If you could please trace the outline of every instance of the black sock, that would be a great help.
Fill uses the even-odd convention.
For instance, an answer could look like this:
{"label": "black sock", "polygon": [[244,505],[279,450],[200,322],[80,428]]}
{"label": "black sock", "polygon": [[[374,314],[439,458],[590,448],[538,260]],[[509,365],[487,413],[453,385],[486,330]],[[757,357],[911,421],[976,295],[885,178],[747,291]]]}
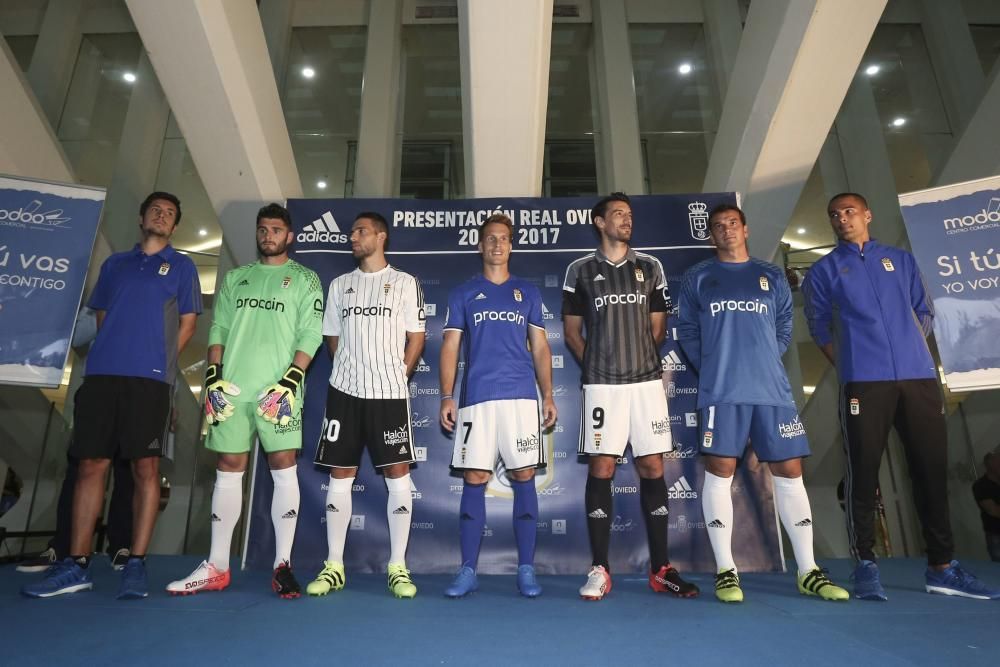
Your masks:
{"label": "black sock", "polygon": [[668,536],[668,491],[663,477],[648,479],[640,478],[640,499],[645,521],[651,561],[651,571],[656,572],[664,565],[669,563],[667,542]]}
{"label": "black sock", "polygon": [[130,560],[134,559],[138,559],[144,562],[146,556],[143,554],[130,554],[129,559]]}
{"label": "black sock", "polygon": [[90,561],[90,556],[81,555],[79,556],[70,556],[79,566],[85,569],[89,567]]}
{"label": "black sock", "polygon": [[612,487],[612,479],[604,479],[588,476],[585,494],[585,506],[587,514],[587,524],[592,556],[592,565],[602,565],[609,572],[609,549],[613,510]]}

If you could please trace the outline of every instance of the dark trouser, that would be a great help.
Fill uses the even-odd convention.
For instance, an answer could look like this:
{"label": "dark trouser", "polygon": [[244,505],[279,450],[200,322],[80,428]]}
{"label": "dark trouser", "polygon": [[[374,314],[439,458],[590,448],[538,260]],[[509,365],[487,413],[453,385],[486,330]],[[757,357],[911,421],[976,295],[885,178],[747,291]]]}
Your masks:
{"label": "dark trouser", "polygon": [[912,484],[915,506],[922,525],[929,565],[948,564],[954,554],[947,494],[947,437],[940,390],[935,379],[898,381],[856,382],[844,384],[840,407],[847,466],[845,494],[847,498],[847,525],[852,555],[857,559],[874,560],[873,548],[875,541],[874,520],[880,463],[887,444],[890,428],[895,427],[902,441]]}
{"label": "dark trouser", "polygon": [[[107,529],[108,553],[113,554],[122,548],[129,548],[132,542],[133,500],[134,482],[130,462],[116,457],[112,461],[114,472],[114,485],[108,515]],[[55,549],[57,557],[61,559],[69,556],[72,525],[72,511],[79,461],[69,455],[65,478],[58,498],[56,532],[48,545]]]}
{"label": "dark trouser", "polygon": [[988,552],[992,561],[996,562],[1000,562],[1000,534],[988,533],[985,534]]}

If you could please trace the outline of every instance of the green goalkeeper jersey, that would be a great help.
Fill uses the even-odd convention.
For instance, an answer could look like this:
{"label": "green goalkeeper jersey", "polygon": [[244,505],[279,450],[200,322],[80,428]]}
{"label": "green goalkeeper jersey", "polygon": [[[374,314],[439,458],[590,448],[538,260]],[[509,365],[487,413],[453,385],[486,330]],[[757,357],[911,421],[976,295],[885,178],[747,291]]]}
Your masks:
{"label": "green goalkeeper jersey", "polygon": [[291,363],[297,350],[312,357],[322,341],[323,293],[319,278],[315,272],[290,259],[277,267],[258,262],[233,269],[227,273],[215,302],[213,322],[209,334],[209,345],[224,345],[223,377],[241,388],[241,393],[232,399],[235,403],[256,401],[257,395],[262,389],[280,379]]}

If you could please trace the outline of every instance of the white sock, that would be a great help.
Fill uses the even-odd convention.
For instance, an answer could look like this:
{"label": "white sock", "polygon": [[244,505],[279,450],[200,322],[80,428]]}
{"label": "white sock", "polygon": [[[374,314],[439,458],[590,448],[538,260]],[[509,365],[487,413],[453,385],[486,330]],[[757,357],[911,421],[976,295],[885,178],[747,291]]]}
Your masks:
{"label": "white sock", "polygon": [[276,568],[283,562],[290,562],[298,516],[300,501],[300,493],[297,475],[297,465],[288,468],[279,470],[271,470],[271,475],[274,482],[274,488],[271,509],[271,516],[275,534],[275,559],[272,567]]}
{"label": "white sock", "polygon": [[781,522],[791,542],[799,576],[816,568],[813,547],[813,532],[809,499],[801,477],[789,478],[774,476],[775,501]]}
{"label": "white sock", "polygon": [[343,563],[346,537],[351,521],[352,511],[352,490],[355,477],[340,479],[330,478],[329,483],[325,510],[328,551],[327,561]]}
{"label": "white sock", "polygon": [[391,549],[389,560],[389,564],[405,564],[405,557],[408,541],[412,516],[412,498],[410,486],[411,480],[409,473],[397,479],[384,478],[388,490],[387,513]]}
{"label": "white sock", "polygon": [[242,506],[242,483],[244,472],[226,472],[218,470],[211,503],[211,545],[209,562],[220,571],[227,571],[229,567],[231,544],[234,529],[240,517]]}
{"label": "white sock", "polygon": [[717,568],[719,572],[731,569],[736,570],[731,547],[732,540],[734,508],[731,493],[732,477],[722,477],[716,476],[706,470],[702,490],[703,510],[707,531],[715,558]]}

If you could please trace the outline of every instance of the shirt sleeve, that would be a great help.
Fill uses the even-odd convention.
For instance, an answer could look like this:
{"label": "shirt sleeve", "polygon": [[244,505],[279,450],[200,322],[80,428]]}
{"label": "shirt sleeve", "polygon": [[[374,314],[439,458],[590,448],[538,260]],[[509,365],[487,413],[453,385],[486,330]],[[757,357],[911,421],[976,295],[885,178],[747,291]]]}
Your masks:
{"label": "shirt sleeve", "polygon": [[697,277],[692,270],[685,272],[682,282],[677,323],[677,338],[682,350],[696,372],[700,369],[701,359],[700,302],[697,292]]}
{"label": "shirt sleeve", "polygon": [[776,313],[775,318],[776,336],[779,354],[783,355],[792,341],[793,317],[793,305],[791,291],[787,278],[779,271],[775,271],[775,295]]}
{"label": "shirt sleeve", "polygon": [[421,287],[416,277],[410,275],[410,285],[407,289],[407,293],[404,308],[404,314],[406,331],[411,332],[424,332],[426,328],[426,317],[424,307],[424,295]]}
{"label": "shirt sleeve", "polygon": [[308,278],[306,287],[298,305],[297,329],[295,343],[295,349],[313,357],[322,340],[322,322],[324,313],[322,287],[319,277],[312,271],[308,271]]}
{"label": "shirt sleeve", "polygon": [[233,316],[233,306],[231,290],[231,277],[234,273],[230,271],[224,278],[222,288],[218,291],[213,310],[213,321],[209,332],[208,345],[226,345]]}
{"label": "shirt sleeve", "polygon": [[655,288],[650,297],[650,312],[670,312],[672,303],[669,290],[669,286],[664,274],[661,262],[656,257],[652,258],[653,274],[653,283]]}
{"label": "shirt sleeve", "polygon": [[461,288],[457,288],[450,291],[444,326],[444,330],[451,330],[466,331],[466,322],[464,302],[464,292]]}
{"label": "shirt sleeve", "polygon": [[94,310],[108,310],[112,295],[113,288],[111,284],[111,264],[114,257],[110,257],[102,263],[96,285],[87,304],[88,307]]}
{"label": "shirt sleeve", "polygon": [[528,324],[540,329],[545,329],[544,320],[544,316],[542,308],[542,298],[540,292],[534,285],[527,287],[527,295],[529,299]]}
{"label": "shirt sleeve", "polygon": [[202,310],[202,305],[200,279],[197,269],[193,261],[181,254],[184,275],[180,282],[178,290],[178,311],[181,315],[193,313],[200,314]]}
{"label": "shirt sleeve", "polygon": [[586,304],[584,301],[584,295],[579,288],[577,270],[578,260],[570,263],[567,269],[562,290],[562,315],[586,316]]}
{"label": "shirt sleeve", "polygon": [[340,307],[337,300],[335,290],[336,278],[330,284],[328,291],[323,318],[322,333],[325,336],[339,337],[341,334],[341,328]]}
{"label": "shirt sleeve", "polygon": [[931,334],[933,325],[934,313],[933,304],[928,296],[925,284],[915,259],[910,253],[905,254],[910,281],[909,286],[911,305],[925,337]]}
{"label": "shirt sleeve", "polygon": [[804,310],[811,336],[818,346],[824,346],[833,342],[832,327],[832,303],[829,280],[822,268],[814,265],[808,272],[802,285],[802,291],[804,298]]}

